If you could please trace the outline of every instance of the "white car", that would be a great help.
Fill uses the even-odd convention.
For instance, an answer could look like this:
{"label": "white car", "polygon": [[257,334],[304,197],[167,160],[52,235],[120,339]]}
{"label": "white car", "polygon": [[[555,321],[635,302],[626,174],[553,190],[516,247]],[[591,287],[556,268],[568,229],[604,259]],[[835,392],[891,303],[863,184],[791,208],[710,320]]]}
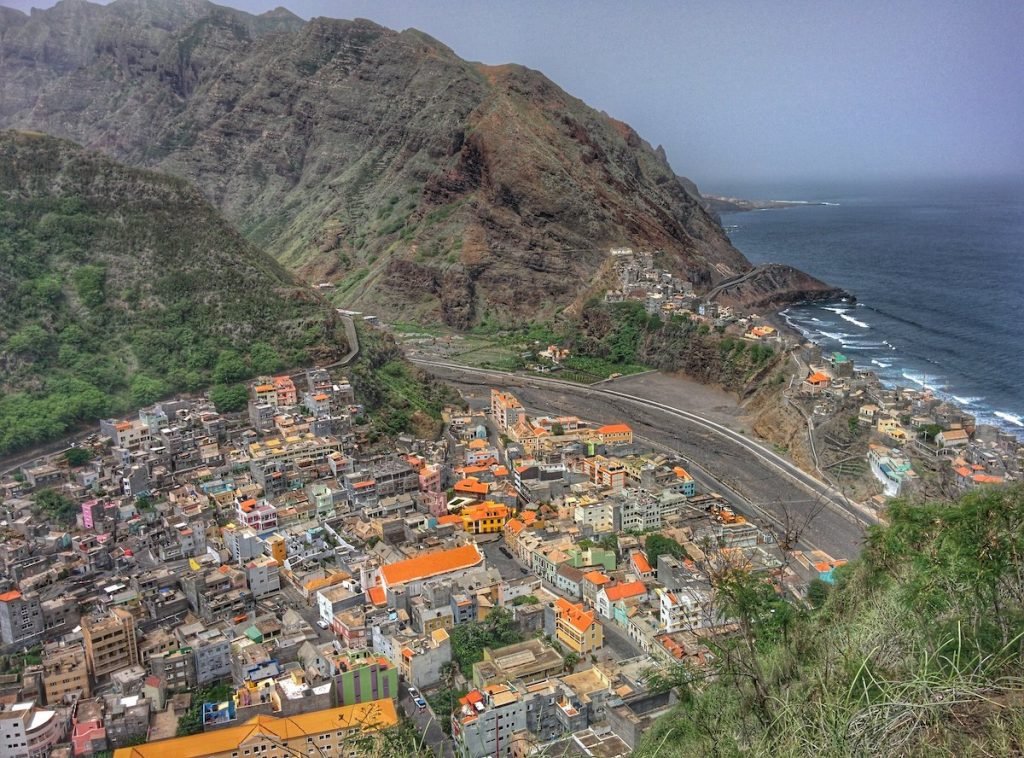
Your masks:
{"label": "white car", "polygon": [[326,631],[329,627],[329,625],[323,620],[321,619],[316,621],[316,625],[322,629]]}

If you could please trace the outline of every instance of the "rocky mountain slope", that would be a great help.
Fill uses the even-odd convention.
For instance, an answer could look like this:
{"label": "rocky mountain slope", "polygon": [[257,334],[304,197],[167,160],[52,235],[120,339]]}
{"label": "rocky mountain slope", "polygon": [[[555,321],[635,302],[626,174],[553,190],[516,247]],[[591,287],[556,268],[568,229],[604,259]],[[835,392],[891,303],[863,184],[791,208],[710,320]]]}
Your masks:
{"label": "rocky mountain slope", "polygon": [[77,423],[149,403],[172,392],[194,390],[214,382],[229,387],[243,378],[317,360],[326,362],[347,352],[343,328],[332,308],[296,282],[279,264],[241,237],[196,190],[181,179],[127,167],[71,143],[35,133],[0,131],[0,453],[57,437]]}
{"label": "rocky mountain slope", "polygon": [[159,168],[189,179],[249,237],[307,280],[336,282],[336,301],[397,317],[442,320],[464,329],[487,315],[530,319],[568,305],[600,275],[609,246],[651,247],[664,251],[664,264],[704,289],[750,269],[701,202],[672,172],[663,150],[652,148],[629,127],[571,97],[538,72],[514,65],[492,67],[463,61],[441,43],[415,30],[396,32],[364,20],[299,19],[282,9],[257,17],[197,0],[117,0],[107,6],[64,0],[52,9],[26,15],[5,11],[0,26],[0,125],[37,129],[70,138],[132,164]]}

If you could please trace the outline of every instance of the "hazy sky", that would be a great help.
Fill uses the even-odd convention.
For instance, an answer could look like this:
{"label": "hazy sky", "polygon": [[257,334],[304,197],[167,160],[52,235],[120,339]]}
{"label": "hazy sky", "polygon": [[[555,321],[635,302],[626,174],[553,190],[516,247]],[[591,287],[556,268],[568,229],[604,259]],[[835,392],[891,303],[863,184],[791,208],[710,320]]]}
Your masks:
{"label": "hazy sky", "polygon": [[[366,17],[396,29],[415,27],[435,36],[465,58],[492,63],[517,62],[542,71],[570,93],[634,126],[652,145],[663,144],[674,168],[709,189],[743,180],[950,175],[1024,174],[1024,0],[789,0],[773,2],[715,0],[663,2],[429,2],[425,0],[291,0],[284,4],[300,16]],[[258,13],[283,3],[274,0],[230,0],[227,4]],[[28,0],[0,0],[19,9],[53,4]]]}

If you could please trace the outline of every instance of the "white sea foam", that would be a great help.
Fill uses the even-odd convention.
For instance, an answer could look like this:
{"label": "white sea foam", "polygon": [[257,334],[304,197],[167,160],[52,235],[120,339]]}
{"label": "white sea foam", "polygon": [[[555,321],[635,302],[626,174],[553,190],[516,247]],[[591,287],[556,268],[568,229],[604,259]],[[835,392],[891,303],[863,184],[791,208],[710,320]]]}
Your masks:
{"label": "white sea foam", "polygon": [[850,338],[852,335],[847,334],[842,332],[829,332],[819,329],[819,333],[823,336],[841,343],[846,339]]}
{"label": "white sea foam", "polygon": [[870,325],[851,316],[846,313],[839,313],[840,317],[845,320],[857,326],[865,329],[869,329]]}
{"label": "white sea foam", "polygon": [[830,202],[824,202],[824,201],[819,204],[826,206],[840,206],[840,203]]}
{"label": "white sea foam", "polygon": [[961,405],[966,406],[974,405],[984,400],[984,397],[964,397],[953,395],[950,397],[957,403]]}
{"label": "white sea foam", "polygon": [[925,389],[932,390],[941,390],[943,385],[931,383],[926,375],[913,373],[905,371],[901,374],[903,378],[916,384]]}
{"label": "white sea foam", "polygon": [[891,367],[893,363],[888,363],[880,361],[875,359],[871,359],[871,363],[883,369]]}
{"label": "white sea foam", "polygon": [[833,313],[842,315],[848,311],[848,308],[839,307],[835,307],[823,306],[822,309],[829,311]]}
{"label": "white sea foam", "polygon": [[1007,422],[1020,427],[1024,427],[1024,420],[1021,416],[1006,412],[1000,411],[994,411],[995,416]]}

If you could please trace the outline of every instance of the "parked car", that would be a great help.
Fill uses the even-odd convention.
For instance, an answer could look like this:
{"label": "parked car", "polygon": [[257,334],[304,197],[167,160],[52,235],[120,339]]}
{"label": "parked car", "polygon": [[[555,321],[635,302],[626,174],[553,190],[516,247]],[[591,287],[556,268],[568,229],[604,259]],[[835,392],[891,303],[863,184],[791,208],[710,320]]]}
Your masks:
{"label": "parked car", "polygon": [[316,625],[320,628],[324,630],[328,630],[329,626],[324,620],[321,619],[316,621]]}
{"label": "parked car", "polygon": [[426,709],[427,705],[426,701],[421,697],[415,697],[413,700],[419,710],[422,711]]}
{"label": "parked car", "polygon": [[415,700],[416,698],[421,697],[416,687],[409,687],[407,691],[411,699]]}

